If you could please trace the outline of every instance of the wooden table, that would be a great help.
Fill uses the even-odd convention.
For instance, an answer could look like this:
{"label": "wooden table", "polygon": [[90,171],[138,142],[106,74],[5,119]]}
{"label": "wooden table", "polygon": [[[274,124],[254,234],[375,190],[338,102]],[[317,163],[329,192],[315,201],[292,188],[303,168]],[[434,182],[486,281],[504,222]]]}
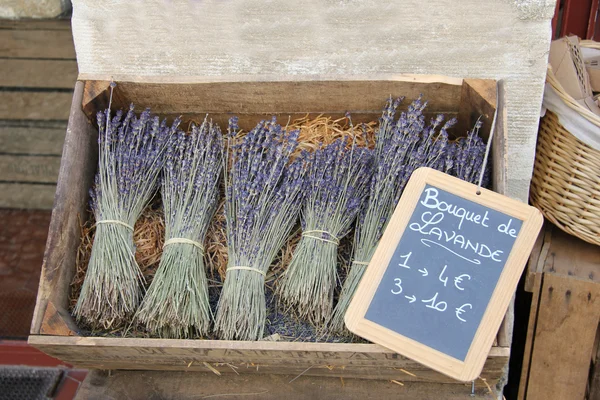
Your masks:
{"label": "wooden table", "polygon": [[519,399],[535,400],[558,399],[600,399],[600,372],[598,344],[598,331],[600,315],[600,247],[585,242],[567,234],[555,227],[549,225],[542,231],[531,257],[525,283],[525,289],[533,294],[519,394]]}

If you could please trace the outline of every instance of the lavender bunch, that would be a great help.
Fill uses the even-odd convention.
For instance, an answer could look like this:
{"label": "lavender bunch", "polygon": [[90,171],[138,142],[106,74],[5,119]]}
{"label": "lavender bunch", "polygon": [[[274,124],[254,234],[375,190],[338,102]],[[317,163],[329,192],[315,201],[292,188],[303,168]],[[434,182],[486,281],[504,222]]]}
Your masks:
{"label": "lavender bunch", "polygon": [[204,251],[203,242],[211,220],[216,210],[219,196],[219,180],[222,170],[223,142],[219,127],[205,119],[200,127],[193,126],[190,135],[180,131],[175,135],[173,144],[167,149],[165,165],[162,182],[162,197],[165,214],[165,245],[158,269],[136,316],[151,331],[162,336],[178,338],[207,335],[212,317],[209,302],[207,279],[204,266]]}
{"label": "lavender bunch", "polygon": [[235,137],[238,131],[237,118],[233,117],[229,123],[228,146],[231,151],[230,168],[226,168],[226,198],[225,209],[227,225],[228,261],[227,274],[218,304],[214,328],[221,339],[257,340],[263,336],[266,317],[266,304],[264,288],[264,279],[270,265],[282,247],[297,219],[302,204],[304,175],[308,156],[304,152],[292,162],[291,157],[298,144],[299,131],[287,131],[277,124],[275,118],[270,121],[262,121],[238,143]]}
{"label": "lavender bunch", "polygon": [[[454,142],[452,147],[449,153],[454,157],[455,161],[445,172],[471,183],[478,183],[483,165],[486,151],[486,144],[479,135],[479,131],[482,125],[481,121],[478,120],[472,130],[468,132],[466,137],[461,138]],[[482,186],[484,187],[488,186],[490,178],[490,169],[486,166],[483,177]]]}
{"label": "lavender bunch", "polygon": [[118,326],[130,319],[141,299],[143,278],[135,259],[135,248],[133,240],[133,225],[156,192],[158,178],[164,162],[164,151],[168,144],[170,135],[177,129],[179,119],[170,127],[156,116],[152,116],[147,108],[138,118],[135,114],[133,104],[125,115],[119,110],[111,120],[110,105],[107,110],[97,114],[99,130],[99,163],[94,187],[90,191],[91,205],[96,221],[96,231],[91,256],[83,285],[74,312],[76,319],[84,321],[93,327],[102,326],[107,329]]}
{"label": "lavender bunch", "polygon": [[337,252],[340,239],[347,235],[364,199],[367,195],[372,172],[373,152],[366,148],[357,147],[354,142],[348,150],[346,140],[339,139],[333,143],[316,150],[311,157],[311,168],[306,178],[306,196],[301,214],[302,236],[295,250],[290,264],[283,276],[278,289],[280,298],[288,310],[294,310],[300,317],[318,325],[331,317],[334,290],[337,279]]}
{"label": "lavender bunch", "polygon": [[332,317],[328,324],[328,330],[341,334],[345,331],[344,318],[347,308],[366,267],[371,259],[409,179],[414,170],[423,166],[444,170],[448,161],[445,155],[449,147],[447,130],[457,121],[452,119],[443,124],[444,116],[439,115],[426,124],[423,113],[427,103],[419,97],[395,120],[397,109],[403,98],[394,99],[390,98],[386,104],[379,122],[379,128],[376,134],[375,161],[376,170],[370,186],[369,196],[359,215],[353,243],[353,260]]}

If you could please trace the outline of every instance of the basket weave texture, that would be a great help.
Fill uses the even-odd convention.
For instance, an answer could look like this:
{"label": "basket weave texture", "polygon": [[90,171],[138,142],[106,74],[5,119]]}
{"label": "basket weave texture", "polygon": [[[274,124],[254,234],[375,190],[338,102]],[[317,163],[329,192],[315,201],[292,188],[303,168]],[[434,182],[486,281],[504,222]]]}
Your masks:
{"label": "basket weave texture", "polygon": [[541,210],[546,218],[566,232],[592,244],[600,245],[600,151],[596,150],[579,140],[561,125],[557,115],[548,110],[540,122],[535,163],[530,195],[532,204]]}

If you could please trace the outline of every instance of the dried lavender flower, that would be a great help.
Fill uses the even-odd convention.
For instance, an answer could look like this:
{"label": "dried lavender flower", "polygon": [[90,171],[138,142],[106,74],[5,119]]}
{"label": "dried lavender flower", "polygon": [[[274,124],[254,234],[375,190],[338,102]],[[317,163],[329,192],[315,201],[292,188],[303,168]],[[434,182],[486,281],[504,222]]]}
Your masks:
{"label": "dried lavender flower", "polygon": [[227,273],[217,308],[215,331],[221,339],[257,340],[263,336],[266,317],[266,304],[264,288],[264,278],[270,265],[282,247],[298,217],[302,202],[307,156],[304,152],[292,162],[291,156],[298,144],[299,131],[287,131],[277,124],[275,118],[269,121],[262,121],[240,141],[236,136],[238,132],[237,117],[230,120],[228,132],[228,145],[231,160],[225,174],[226,190],[225,210],[227,223],[228,263]]}
{"label": "dried lavender flower", "polygon": [[193,125],[190,135],[178,130],[171,146],[167,149],[161,189],[165,218],[165,245],[158,269],[136,316],[153,333],[164,337],[183,338],[194,336],[205,336],[208,332],[212,318],[209,301],[207,278],[204,266],[204,238],[217,207],[219,194],[219,180],[222,171],[223,141],[219,127],[205,119],[200,127]]}
{"label": "dried lavender flower", "polygon": [[[479,119],[473,128],[468,132],[466,137],[458,139],[453,145],[453,149],[455,160],[452,168],[447,172],[454,176],[471,183],[478,183],[486,151],[486,144],[479,135],[479,131],[482,125]],[[489,184],[490,174],[489,176],[490,169],[486,167],[483,179],[482,186],[485,187]]]}
{"label": "dried lavender flower", "polygon": [[306,178],[306,195],[301,215],[301,219],[303,234],[294,252],[292,259],[281,280],[278,289],[279,296],[287,312],[292,312],[316,325],[320,324],[331,317],[334,290],[337,279],[337,255],[339,240],[347,234],[367,194],[372,173],[373,152],[366,148],[357,147],[354,142],[348,149],[346,140],[339,139],[333,143],[316,150],[311,156],[310,168]]}
{"label": "dried lavender flower", "polygon": [[158,116],[152,116],[148,108],[139,117],[135,115],[133,104],[125,115],[119,110],[111,120],[110,106],[107,110],[97,114],[99,130],[99,164],[94,186],[91,191],[91,207],[96,220],[96,232],[90,260],[83,285],[74,312],[75,317],[94,327],[114,328],[130,320],[142,297],[143,278],[134,257],[133,226],[157,190],[158,178],[164,162],[164,153],[170,138],[177,128],[179,120],[169,127],[165,121],[160,122]]}
{"label": "dried lavender flower", "polygon": [[347,308],[366,267],[370,261],[393,213],[403,191],[412,173],[418,168],[424,166],[444,170],[447,163],[446,154],[449,146],[447,130],[457,122],[454,118],[444,123],[444,116],[440,114],[426,123],[424,113],[427,103],[420,97],[410,104],[406,112],[402,112],[395,122],[397,108],[403,98],[389,99],[384,108],[376,136],[375,174],[371,183],[369,196],[359,215],[354,237],[353,256],[350,270],[342,288],[339,299],[327,328],[329,332],[345,333],[344,318]]}

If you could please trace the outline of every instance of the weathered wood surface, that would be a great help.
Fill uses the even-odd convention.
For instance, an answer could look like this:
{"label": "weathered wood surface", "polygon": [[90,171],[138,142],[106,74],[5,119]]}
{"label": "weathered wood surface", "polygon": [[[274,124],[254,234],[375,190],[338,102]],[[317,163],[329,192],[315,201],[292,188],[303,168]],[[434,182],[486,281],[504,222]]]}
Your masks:
{"label": "weathered wood surface", "polygon": [[77,82],[72,101],[70,115],[59,173],[59,181],[56,191],[56,200],[52,215],[38,292],[38,296],[32,322],[31,332],[39,334],[48,301],[52,301],[57,308],[66,308],[69,290],[69,285],[75,271],[76,250],[80,239],[80,217],[85,219],[89,187],[95,173],[97,161],[97,132],[92,126],[81,109],[81,105],[83,94],[83,82]]}
{"label": "weathered wood surface", "polygon": [[0,126],[0,208],[52,209],[55,194],[61,155],[66,129],[66,122],[46,122],[32,121],[27,123],[3,121]]}
{"label": "weathered wood surface", "polygon": [[600,282],[597,275],[600,262],[600,248],[580,240],[563,232],[551,224],[547,224],[538,256],[532,255],[532,261],[536,263],[530,282],[533,295],[518,398],[530,400],[554,398],[584,399],[591,364],[596,356],[598,339],[597,335],[600,318]]}
{"label": "weathered wood surface", "polygon": [[[460,400],[497,399],[484,388],[479,388],[472,398],[470,385],[448,385],[432,383],[416,383],[404,382],[405,374],[399,371],[393,379],[401,384],[385,381],[346,379],[334,379],[323,377],[288,375],[237,375],[233,372],[227,375],[219,376],[213,373],[186,372],[112,371],[90,371],[75,398],[81,400],[127,399],[132,400],[144,400],[158,398],[166,400],[182,400],[219,398],[278,400],[282,399],[293,400],[315,399],[328,400],[338,399],[351,400],[375,399],[420,400],[442,399],[447,400]],[[235,369],[232,365],[230,372]]]}
{"label": "weathered wood surface", "polygon": [[0,182],[0,208],[44,209],[49,210],[53,207],[56,186],[53,184],[28,184],[20,183]]}
{"label": "weathered wood surface", "polygon": [[[405,381],[452,383],[458,382],[409,359],[373,344],[339,344],[327,343],[210,341],[188,340],[75,337],[43,336],[30,336],[29,343],[47,353],[64,361],[82,368],[115,369],[207,371],[206,362],[221,373],[232,372],[228,364],[238,367],[238,373],[255,373],[298,374],[311,367],[305,374],[319,376],[338,376],[371,379],[395,379],[400,368],[414,374],[403,377]],[[492,348],[481,376],[492,386],[497,382],[508,360],[509,348]]]}
{"label": "weathered wood surface", "polygon": [[50,155],[61,156],[66,130],[66,121],[65,123],[43,124],[45,123],[31,125],[17,124],[0,126],[0,153],[5,154],[38,155]]}
{"label": "weathered wood surface", "polygon": [[73,29],[82,79],[104,79],[150,81],[156,77],[174,80],[196,76],[218,79],[225,77],[254,80],[256,74],[284,77],[302,77],[319,80],[326,76],[346,77],[379,73],[413,73],[475,78],[505,79],[506,87],[508,142],[508,194],[526,202],[532,170],[537,130],[551,31],[550,21],[554,12],[555,0],[525,0],[501,1],[494,0],[434,1],[411,0],[384,4],[374,0],[362,0],[350,2],[325,2],[311,0],[298,4],[282,0],[263,2],[252,0],[236,0],[223,3],[205,2],[187,3],[151,1],[142,7],[127,0],[96,1],[92,0],[74,0]]}
{"label": "weathered wood surface", "polygon": [[71,91],[77,78],[77,64],[75,60],[14,59],[0,59],[0,86],[9,88],[38,88],[67,89]]}
{"label": "weathered wood surface", "polygon": [[0,87],[4,88],[0,93],[0,207],[48,209],[52,208],[62,149],[72,97],[72,90],[77,77],[77,68],[69,20],[26,20],[14,21],[0,20]]}
{"label": "weathered wood surface", "polygon": [[551,243],[545,261],[543,271],[549,273],[565,277],[570,277],[600,284],[600,246],[593,245],[578,239],[553,226],[552,231]]}
{"label": "weathered wood surface", "polygon": [[69,110],[72,98],[72,92],[55,92],[17,91],[0,91],[0,119],[9,120],[67,120],[69,115]]}
{"label": "weathered wood surface", "polygon": [[51,30],[41,29],[32,30],[24,29],[0,29],[0,57],[7,58],[62,59],[68,59],[72,60],[76,58],[72,35],[69,30],[55,29]]}
{"label": "weathered wood surface", "polygon": [[600,328],[597,334],[595,350],[592,354],[595,354],[592,367],[590,371],[590,377],[588,399],[591,400],[595,400],[600,399],[600,347],[598,342],[600,338]]}
{"label": "weathered wood surface", "polygon": [[71,30],[71,19],[21,19],[17,20],[5,19],[0,19],[0,29],[35,30]]}
{"label": "weathered wood surface", "polygon": [[526,400],[567,399],[584,399],[592,356],[592,351],[600,315],[600,284],[562,277],[551,274],[544,274],[544,283],[542,289],[531,359],[526,395]]}
{"label": "weathered wood surface", "polygon": [[[154,83],[118,82],[113,97],[114,109],[127,108],[131,102],[138,107],[150,107],[154,113],[171,118],[182,115],[185,120],[202,120],[207,113],[225,129],[229,117],[233,115],[240,117],[240,126],[244,129],[250,129],[262,118],[279,115],[286,119],[303,117],[309,113],[316,115],[322,114],[343,116],[347,112],[351,112],[354,120],[377,120],[388,97],[408,96],[399,109],[406,109],[413,99],[424,93],[430,96],[429,112],[458,113],[462,80],[444,77],[418,77],[397,75],[370,79],[350,79],[335,81],[281,81],[235,82]],[[96,113],[108,105],[108,81],[86,81],[83,108],[90,119],[94,119]]]}
{"label": "weathered wood surface", "polygon": [[27,156],[5,155],[0,155],[0,177],[6,181],[42,183],[57,183],[58,173],[61,160],[60,156]]}

